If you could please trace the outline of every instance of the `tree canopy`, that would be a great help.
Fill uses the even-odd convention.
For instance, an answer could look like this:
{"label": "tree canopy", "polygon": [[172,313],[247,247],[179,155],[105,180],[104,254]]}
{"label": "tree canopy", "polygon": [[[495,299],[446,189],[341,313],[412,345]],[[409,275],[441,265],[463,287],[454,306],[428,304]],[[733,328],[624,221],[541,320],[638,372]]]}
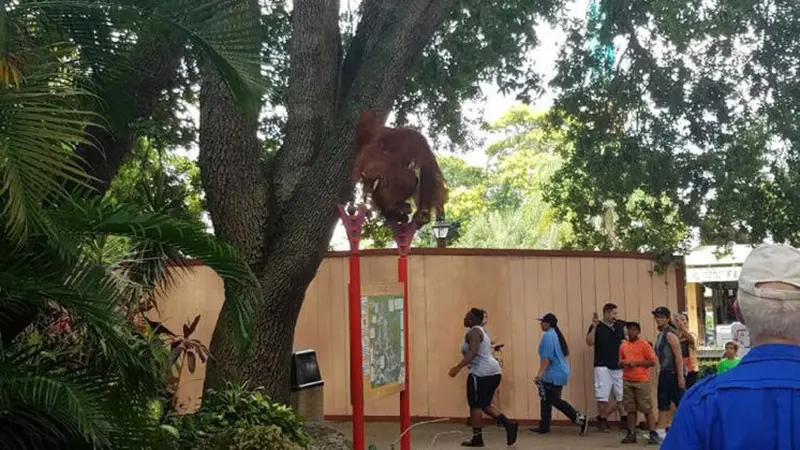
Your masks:
{"label": "tree canopy", "polygon": [[[677,3],[600,1],[602,16],[598,30],[577,21],[569,26],[568,40],[557,62],[558,73],[551,85],[558,93],[551,119],[554,126],[563,130],[570,144],[562,154],[565,160],[548,191],[548,198],[575,231],[574,247],[645,250],[667,255],[686,246],[694,230],[704,244],[759,243],[765,238],[800,245],[796,216],[800,206],[797,186],[800,136],[795,122],[800,51],[794,43],[800,32],[800,6],[794,2],[745,0]],[[615,45],[615,66],[603,72],[588,43],[594,36],[600,45]],[[597,217],[611,217],[614,226],[598,226]]]}

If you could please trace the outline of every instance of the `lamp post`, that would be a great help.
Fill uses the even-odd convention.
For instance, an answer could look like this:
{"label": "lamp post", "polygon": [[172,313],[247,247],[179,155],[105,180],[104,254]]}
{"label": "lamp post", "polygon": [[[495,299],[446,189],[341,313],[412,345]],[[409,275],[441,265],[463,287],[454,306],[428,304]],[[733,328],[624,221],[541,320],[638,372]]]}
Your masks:
{"label": "lamp post", "polygon": [[441,219],[432,225],[432,230],[433,234],[436,239],[438,248],[445,248],[447,244],[448,237],[451,229],[451,224]]}

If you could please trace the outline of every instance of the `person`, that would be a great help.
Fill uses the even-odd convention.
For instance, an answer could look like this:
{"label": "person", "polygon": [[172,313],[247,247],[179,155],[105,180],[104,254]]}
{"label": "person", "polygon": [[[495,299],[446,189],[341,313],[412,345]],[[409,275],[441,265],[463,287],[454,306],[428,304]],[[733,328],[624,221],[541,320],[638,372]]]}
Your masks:
{"label": "person", "polygon": [[685,382],[685,374],[681,354],[679,337],[671,320],[672,314],[666,306],[659,306],[652,312],[659,331],[656,341],[655,350],[659,363],[659,367],[657,391],[657,404],[659,412],[659,433],[664,434],[670,418],[671,405],[678,407],[686,387]]}
{"label": "person", "polygon": [[[493,352],[493,357],[499,361],[502,370],[502,361],[496,356],[499,352],[505,345],[496,343],[494,336],[491,341],[491,344]],[[481,324],[484,330],[489,334],[487,327],[488,321],[489,316],[487,311],[483,309],[479,310],[484,314],[484,318]],[[497,402],[498,392],[496,391],[491,402],[492,407],[497,407]],[[472,426],[471,420],[471,416],[467,417],[466,424],[469,428]]]}
{"label": "person", "polygon": [[726,372],[739,365],[741,359],[737,355],[739,350],[737,342],[730,341],[725,344],[725,351],[722,358],[720,360],[717,365],[717,374],[720,375]]}
{"label": "person", "polygon": [[781,449],[800,449],[800,325],[800,250],[784,245],[766,244],[754,249],[742,264],[734,310],[739,320],[748,326],[752,347],[736,368],[720,375],[705,378],[697,383],[682,401],[662,450]]}
{"label": "person", "polygon": [[448,371],[450,377],[456,377],[462,368],[468,367],[467,389],[467,400],[470,410],[471,421],[473,432],[472,439],[461,444],[465,447],[484,447],[482,431],[482,412],[495,419],[497,423],[506,429],[507,445],[513,445],[517,441],[518,425],[507,418],[504,414],[491,404],[494,394],[502,379],[502,370],[497,360],[492,356],[491,337],[481,325],[484,321],[485,315],[481,309],[473,308],[464,316],[464,325],[468,330],[461,348],[462,360]]}
{"label": "person", "polygon": [[645,414],[649,437],[648,444],[659,444],[660,440],[655,428],[655,419],[652,400],[650,380],[650,368],[656,365],[656,356],[654,350],[648,342],[640,338],[641,328],[640,324],[636,322],[626,322],[628,340],[622,343],[619,353],[619,360],[622,367],[624,384],[623,393],[623,410],[627,415],[628,420],[626,437],[622,440],[623,444],[637,443],[636,426],[638,412]]}
{"label": "person", "polygon": [[[607,419],[617,408],[617,404],[623,397],[623,374],[619,364],[619,348],[625,337],[625,328],[623,323],[617,320],[618,306],[612,303],[606,303],[602,309],[602,321],[594,314],[585,339],[588,346],[594,347],[594,385],[598,411],[597,422],[599,431],[608,431],[609,427]],[[620,427],[625,429],[627,420],[622,412],[621,413],[620,422]],[[608,402],[613,389],[616,403]]]}
{"label": "person", "polygon": [[569,350],[566,340],[558,326],[558,318],[552,313],[547,313],[538,319],[543,333],[539,346],[540,366],[535,382],[540,391],[541,418],[539,426],[531,431],[541,434],[545,434],[551,431],[552,408],[554,407],[563,413],[574,423],[580,427],[580,435],[584,436],[588,429],[589,422],[586,416],[578,412],[575,408],[562,398],[562,392],[570,377],[570,366],[567,360]]}
{"label": "person", "polygon": [[699,374],[699,362],[697,350],[697,336],[689,330],[688,314],[684,312],[675,317],[675,321],[677,325],[679,338],[684,365],[686,373],[686,389],[690,389],[697,381]]}

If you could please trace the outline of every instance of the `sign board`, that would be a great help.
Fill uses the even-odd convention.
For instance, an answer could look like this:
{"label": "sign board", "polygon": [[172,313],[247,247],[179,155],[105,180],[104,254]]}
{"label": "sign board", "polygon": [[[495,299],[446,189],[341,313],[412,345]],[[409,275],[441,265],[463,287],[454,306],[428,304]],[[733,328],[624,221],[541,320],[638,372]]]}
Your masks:
{"label": "sign board", "polygon": [[398,393],[404,390],[406,365],[404,347],[404,285],[399,283],[365,285],[361,286],[362,338],[362,348],[365,397],[374,399]]}
{"label": "sign board", "polygon": [[708,267],[686,267],[686,283],[692,283],[721,282],[734,281],[738,281],[741,270],[741,266],[712,266]]}

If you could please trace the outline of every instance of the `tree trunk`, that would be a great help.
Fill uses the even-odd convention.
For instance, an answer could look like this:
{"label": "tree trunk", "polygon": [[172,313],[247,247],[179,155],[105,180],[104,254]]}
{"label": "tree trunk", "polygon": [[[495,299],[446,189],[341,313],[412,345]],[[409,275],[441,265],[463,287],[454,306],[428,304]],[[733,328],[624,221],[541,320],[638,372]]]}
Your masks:
{"label": "tree trunk", "polygon": [[103,195],[129,153],[137,137],[133,126],[136,120],[153,116],[162,92],[174,86],[184,49],[184,41],[167,32],[138,43],[130,62],[136,70],[126,73],[125,78],[115,77],[110,80],[96,80],[97,85],[102,86],[103,90],[100,94],[110,122],[108,127],[90,127],[87,131],[91,138],[92,145],[82,144],[75,150],[86,172],[93,178],[91,185],[99,194]]}
{"label": "tree trunk", "polygon": [[336,205],[349,197],[352,186],[349,176],[353,161],[354,125],[362,108],[373,108],[386,116],[420,52],[456,5],[456,0],[365,0],[362,4],[362,19],[346,57],[342,59],[338,23],[339,2],[334,0],[306,0],[294,3],[290,49],[290,78],[287,104],[288,120],[284,144],[277,156],[274,174],[253,170],[259,166],[256,135],[241,112],[235,110],[227,92],[212,81],[213,73],[204,73],[201,89],[201,109],[200,169],[216,234],[240,250],[262,282],[262,292],[254,307],[255,334],[252,351],[244,356],[236,347],[228,325],[222,320],[213,335],[211,350],[213,358],[207,377],[209,385],[219,387],[223,381],[248,382],[251,387],[263,386],[273,399],[286,402],[289,395],[289,371],[294,330],[306,291],[327,250],[336,221]]}

